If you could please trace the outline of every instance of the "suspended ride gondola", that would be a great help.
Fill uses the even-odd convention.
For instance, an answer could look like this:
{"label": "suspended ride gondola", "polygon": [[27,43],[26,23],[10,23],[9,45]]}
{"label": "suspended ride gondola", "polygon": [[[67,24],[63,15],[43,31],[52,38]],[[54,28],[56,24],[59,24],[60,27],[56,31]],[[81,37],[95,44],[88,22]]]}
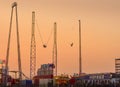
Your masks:
{"label": "suspended ride gondola", "polygon": [[41,41],[43,45],[43,48],[47,48],[49,42],[51,38],[53,32],[52,28],[51,31],[48,38],[47,42],[45,42],[43,41],[43,37],[42,37],[38,24],[36,19],[36,24],[37,28]]}

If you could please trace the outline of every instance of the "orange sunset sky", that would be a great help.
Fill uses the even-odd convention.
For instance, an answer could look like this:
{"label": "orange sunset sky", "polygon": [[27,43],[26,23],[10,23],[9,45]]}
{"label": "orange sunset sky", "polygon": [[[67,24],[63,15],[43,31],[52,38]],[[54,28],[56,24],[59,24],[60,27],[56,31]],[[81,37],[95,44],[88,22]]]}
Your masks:
{"label": "orange sunset sky", "polygon": [[[120,0],[4,0],[0,0],[0,59],[5,59],[6,57],[7,42],[8,38],[10,17],[11,11],[11,4],[15,1],[18,3],[19,28],[20,36],[21,54],[22,70],[25,74],[29,76],[30,53],[30,47],[32,19],[32,11],[36,11],[36,19],[38,23],[44,43],[46,43],[50,34],[52,28],[52,32],[53,30],[53,23],[57,21],[57,28],[58,56],[58,74],[64,73],[69,74],[78,73],[78,44],[78,21],[80,18],[82,25],[82,64],[83,72],[89,73],[106,72],[114,72],[115,70],[114,66],[115,60],[115,58],[120,58]],[[50,40],[47,48],[43,48],[42,45],[41,39],[38,32],[37,27],[36,28],[35,33],[36,38],[37,54],[36,59],[37,69],[39,68],[41,64],[47,63],[51,63],[52,59],[53,38],[52,36]],[[9,69],[12,70],[16,70],[17,68],[17,48],[16,41],[15,18],[15,10],[14,13],[13,22],[12,33],[10,50],[9,63]],[[70,42],[74,42],[74,47],[70,47]]]}

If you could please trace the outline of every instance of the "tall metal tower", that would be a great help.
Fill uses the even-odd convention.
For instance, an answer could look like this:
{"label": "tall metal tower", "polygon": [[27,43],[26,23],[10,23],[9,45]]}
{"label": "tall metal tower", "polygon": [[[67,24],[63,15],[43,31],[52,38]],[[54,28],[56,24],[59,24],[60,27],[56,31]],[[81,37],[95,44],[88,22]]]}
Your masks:
{"label": "tall metal tower", "polygon": [[54,26],[54,38],[53,51],[53,64],[55,65],[55,69],[54,73],[57,77],[57,23],[55,21]]}
{"label": "tall metal tower", "polygon": [[6,60],[6,70],[7,68],[6,74],[5,81],[7,81],[8,67],[9,53],[10,46],[11,34],[12,25],[13,13],[14,8],[15,8],[16,14],[16,28],[17,40],[17,44],[18,58],[18,68],[20,73],[19,74],[19,79],[22,80],[22,75],[21,74],[22,70],[21,65],[21,61],[20,48],[19,34],[18,25],[18,19],[17,8],[17,4],[15,1],[12,5],[11,17],[10,22],[9,32],[8,41],[7,49]]}
{"label": "tall metal tower", "polygon": [[82,72],[82,64],[81,51],[81,21],[79,19],[79,74],[83,73]]}
{"label": "tall metal tower", "polygon": [[30,79],[34,78],[32,77],[35,76],[36,66],[36,48],[35,35],[35,12],[33,10],[32,15],[32,27],[31,40],[30,54]]}

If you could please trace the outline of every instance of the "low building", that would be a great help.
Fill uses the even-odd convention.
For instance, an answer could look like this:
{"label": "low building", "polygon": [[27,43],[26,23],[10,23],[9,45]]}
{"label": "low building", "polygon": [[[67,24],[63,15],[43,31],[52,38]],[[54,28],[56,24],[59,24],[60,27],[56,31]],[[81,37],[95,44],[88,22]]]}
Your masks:
{"label": "low building", "polygon": [[115,59],[115,72],[119,74],[120,74],[120,58],[116,58],[118,59]]}

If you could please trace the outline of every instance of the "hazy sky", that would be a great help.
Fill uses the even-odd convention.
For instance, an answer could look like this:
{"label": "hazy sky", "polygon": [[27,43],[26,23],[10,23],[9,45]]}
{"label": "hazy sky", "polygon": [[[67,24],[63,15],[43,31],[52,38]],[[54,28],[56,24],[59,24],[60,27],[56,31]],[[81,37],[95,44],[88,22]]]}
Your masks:
{"label": "hazy sky", "polygon": [[[53,30],[53,23],[57,21],[58,33],[57,31],[58,39],[57,37],[58,45],[58,73],[65,73],[72,74],[76,72],[78,72],[78,21],[80,18],[82,25],[82,62],[83,72],[89,73],[104,72],[114,72],[114,63],[115,58],[119,58],[120,56],[120,0],[0,0],[0,58],[5,60],[6,56],[7,42],[8,36],[11,7],[12,2],[16,1],[18,4],[19,26],[20,38],[21,52],[22,64],[22,68],[23,72],[27,75],[29,75],[29,71],[30,51],[31,29],[32,11],[36,11],[36,19],[38,23],[44,43],[47,41],[51,31],[52,28]],[[46,49],[42,47],[42,43],[36,26],[36,34],[37,56],[37,69],[42,64],[46,63],[50,63],[52,60],[52,56],[53,38],[51,37],[49,44],[48,42],[48,46]],[[13,23],[12,34],[10,52],[10,61],[9,59],[10,70],[16,69],[17,67],[17,51],[16,40],[15,19],[15,15],[13,18]],[[70,42],[74,42],[74,47],[70,47]]]}

